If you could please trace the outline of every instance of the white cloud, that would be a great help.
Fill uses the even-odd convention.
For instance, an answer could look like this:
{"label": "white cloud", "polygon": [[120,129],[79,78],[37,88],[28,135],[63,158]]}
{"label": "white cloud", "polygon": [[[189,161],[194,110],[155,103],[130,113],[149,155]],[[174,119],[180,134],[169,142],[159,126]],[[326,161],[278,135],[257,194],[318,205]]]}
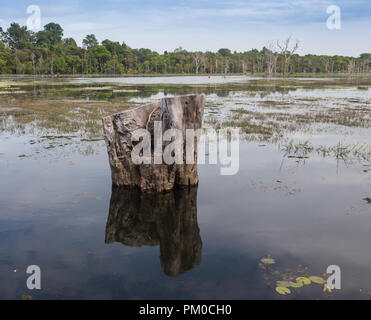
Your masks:
{"label": "white cloud", "polygon": [[[300,40],[300,53],[344,54],[357,56],[360,52],[369,51],[367,45],[368,31],[370,27],[370,20],[368,16],[361,21],[358,17],[352,20],[348,18],[342,21],[342,30],[330,32],[326,27],[327,14],[325,9],[332,1],[315,0],[311,1],[302,0],[266,1],[221,1],[214,3],[207,1],[186,1],[184,6],[177,5],[165,6],[122,2],[118,2],[112,6],[112,0],[107,0],[109,5],[99,12],[93,5],[91,9],[75,5],[70,6],[56,5],[42,6],[42,24],[52,21],[61,24],[65,31],[63,36],[75,38],[79,44],[87,34],[94,33],[100,41],[108,38],[115,41],[124,41],[134,48],[147,47],[161,52],[165,50],[172,50],[179,46],[192,50],[217,50],[221,47],[228,47],[233,50],[244,51],[253,48],[261,48],[270,40],[283,39],[290,35]],[[18,22],[25,24],[26,19],[26,15]],[[117,5],[117,10],[112,9]],[[342,5],[343,1],[337,1]]]}
{"label": "white cloud", "polygon": [[85,22],[79,22],[81,23],[76,23],[68,24],[63,26],[66,33],[67,32],[87,32],[92,33],[103,30],[112,28],[112,25],[108,24],[97,23]]}

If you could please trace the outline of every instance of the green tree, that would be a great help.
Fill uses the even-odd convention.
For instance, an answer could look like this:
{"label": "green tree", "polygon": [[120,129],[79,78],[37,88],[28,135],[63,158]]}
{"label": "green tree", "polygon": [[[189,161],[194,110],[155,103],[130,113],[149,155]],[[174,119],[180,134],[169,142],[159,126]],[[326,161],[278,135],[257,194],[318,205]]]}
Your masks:
{"label": "green tree", "polygon": [[104,64],[111,56],[110,52],[109,52],[105,46],[98,46],[94,48],[94,54],[97,59],[99,62],[100,72],[103,72],[103,66]]}
{"label": "green tree", "polygon": [[4,35],[4,39],[7,44],[11,49],[15,49],[20,50],[31,47],[31,33],[28,31],[26,26],[21,27],[18,23],[12,23],[5,34]]}
{"label": "green tree", "polygon": [[49,42],[52,45],[54,45],[60,42],[61,42],[63,34],[63,30],[61,26],[58,24],[54,23],[50,23],[44,26],[44,30],[47,34]]}
{"label": "green tree", "polygon": [[69,66],[69,70],[72,70],[72,74],[75,74],[81,67],[81,63],[82,61],[80,57],[75,55],[71,56],[67,56],[66,61]]}
{"label": "green tree", "polygon": [[99,43],[94,34],[89,34],[91,35],[87,35],[85,39],[83,39],[83,47],[86,49],[90,49],[95,47],[99,45]]}
{"label": "green tree", "polygon": [[162,54],[145,48],[133,49],[124,42],[120,43],[105,39],[100,46],[94,34],[87,35],[83,42],[83,47],[77,45],[76,41],[72,38],[63,39],[63,30],[61,26],[52,22],[44,26],[43,30],[36,33],[30,32],[27,28],[16,23],[12,23],[6,31],[0,28],[0,73],[5,74],[51,74],[55,72],[68,74],[83,73],[87,74],[104,72],[114,74],[131,73],[207,73],[211,74],[236,73],[265,73],[270,74],[280,72],[284,74],[303,72],[310,72],[314,73],[323,72],[331,73],[336,72],[343,72],[354,73],[371,71],[371,53],[363,53],[358,57],[314,55],[310,54],[303,56],[296,54],[297,44],[291,49],[289,47],[290,37],[283,44],[272,42],[261,50],[254,49],[243,52],[233,52],[227,48],[222,48],[215,52],[190,52],[180,47],[171,52],[166,51]]}
{"label": "green tree", "polygon": [[63,31],[62,27],[58,24],[54,23],[50,23],[46,25],[45,25],[43,30],[36,33],[36,44],[39,46],[45,46],[52,47],[62,41]]}
{"label": "green tree", "polygon": [[107,61],[104,68],[105,72],[105,73],[112,74],[120,74],[124,73],[124,66],[119,61],[117,56],[114,56],[113,58]]}
{"label": "green tree", "polygon": [[54,66],[54,72],[57,73],[67,73],[68,69],[68,65],[64,57],[58,57],[55,59]]}
{"label": "green tree", "polygon": [[231,53],[230,49],[224,48],[222,48],[218,50],[218,53],[223,56],[225,57],[226,56],[230,56],[231,54]]}
{"label": "green tree", "polygon": [[65,46],[76,47],[77,47],[77,45],[76,41],[72,38],[64,38],[66,39],[62,39],[64,40],[62,41]]}

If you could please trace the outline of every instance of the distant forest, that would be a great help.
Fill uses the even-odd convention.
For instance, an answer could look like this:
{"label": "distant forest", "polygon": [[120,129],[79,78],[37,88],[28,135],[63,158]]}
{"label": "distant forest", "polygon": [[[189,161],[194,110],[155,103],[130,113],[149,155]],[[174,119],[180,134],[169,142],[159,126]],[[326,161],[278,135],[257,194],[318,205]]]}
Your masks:
{"label": "distant forest", "polygon": [[357,57],[317,55],[308,54],[300,57],[296,52],[300,44],[289,38],[282,42],[274,40],[261,50],[254,49],[244,52],[234,52],[224,47],[215,52],[189,52],[180,47],[171,52],[158,53],[149,49],[134,49],[122,43],[105,40],[99,43],[94,34],[87,35],[81,48],[73,38],[63,38],[63,29],[59,24],[51,23],[44,26],[43,30],[36,32],[29,31],[26,27],[13,22],[6,31],[0,28],[0,74],[54,75],[59,74],[205,74],[254,73],[277,74],[285,75],[295,73],[366,73],[371,71],[371,53],[364,53]]}

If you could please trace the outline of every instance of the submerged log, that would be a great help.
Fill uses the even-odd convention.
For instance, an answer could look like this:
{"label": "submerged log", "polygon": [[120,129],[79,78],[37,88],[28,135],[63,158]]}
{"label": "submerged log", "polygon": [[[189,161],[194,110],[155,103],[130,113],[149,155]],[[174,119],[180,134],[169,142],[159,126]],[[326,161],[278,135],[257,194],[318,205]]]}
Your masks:
{"label": "submerged log", "polygon": [[130,247],[151,246],[160,246],[160,260],[164,273],[169,276],[176,276],[200,265],[202,253],[202,243],[197,218],[197,186],[184,189],[173,190],[166,193],[144,193],[136,189],[129,190],[113,187],[106,227],[105,243],[119,242]]}
{"label": "submerged log", "polygon": [[[194,153],[195,164],[186,164],[186,129],[201,129],[205,99],[204,95],[191,95],[178,97],[164,98],[159,101],[147,104],[112,115],[104,118],[103,123],[104,135],[108,153],[113,185],[117,186],[132,187],[136,187],[144,191],[153,191],[160,192],[173,189],[178,186],[190,186],[198,184],[197,160],[197,141],[195,142]],[[177,129],[182,132],[183,140],[183,164],[157,164],[153,161],[155,156],[153,146],[155,138],[154,125],[155,121],[162,124],[162,133],[169,129]],[[149,131],[151,135],[152,144],[151,155],[152,160],[150,164],[134,164],[131,153],[135,145],[132,143],[132,134],[139,129],[145,129]],[[166,145],[163,145],[161,152]]]}

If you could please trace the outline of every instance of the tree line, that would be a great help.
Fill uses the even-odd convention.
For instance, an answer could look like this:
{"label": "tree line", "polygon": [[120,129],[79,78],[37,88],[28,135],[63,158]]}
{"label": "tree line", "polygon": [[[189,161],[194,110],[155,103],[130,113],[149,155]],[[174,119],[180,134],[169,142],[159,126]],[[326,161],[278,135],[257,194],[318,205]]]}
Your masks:
{"label": "tree line", "polygon": [[87,35],[83,41],[82,46],[78,46],[74,38],[63,38],[63,29],[59,24],[53,23],[46,24],[40,32],[33,32],[17,23],[12,23],[6,31],[0,27],[0,74],[18,74],[41,75],[70,74],[196,74],[263,73],[271,75],[278,74],[285,75],[295,73],[366,73],[371,71],[371,53],[362,53],[358,58],[337,55],[333,56],[308,54],[302,56],[296,53],[300,43],[289,38],[282,42],[278,41],[272,41],[261,50],[253,49],[249,51],[241,52],[232,51],[224,47],[215,52],[190,52],[179,47],[172,52],[166,51],[162,54],[145,48],[135,49],[131,48],[123,42],[119,43],[107,39],[99,43],[94,34]]}

